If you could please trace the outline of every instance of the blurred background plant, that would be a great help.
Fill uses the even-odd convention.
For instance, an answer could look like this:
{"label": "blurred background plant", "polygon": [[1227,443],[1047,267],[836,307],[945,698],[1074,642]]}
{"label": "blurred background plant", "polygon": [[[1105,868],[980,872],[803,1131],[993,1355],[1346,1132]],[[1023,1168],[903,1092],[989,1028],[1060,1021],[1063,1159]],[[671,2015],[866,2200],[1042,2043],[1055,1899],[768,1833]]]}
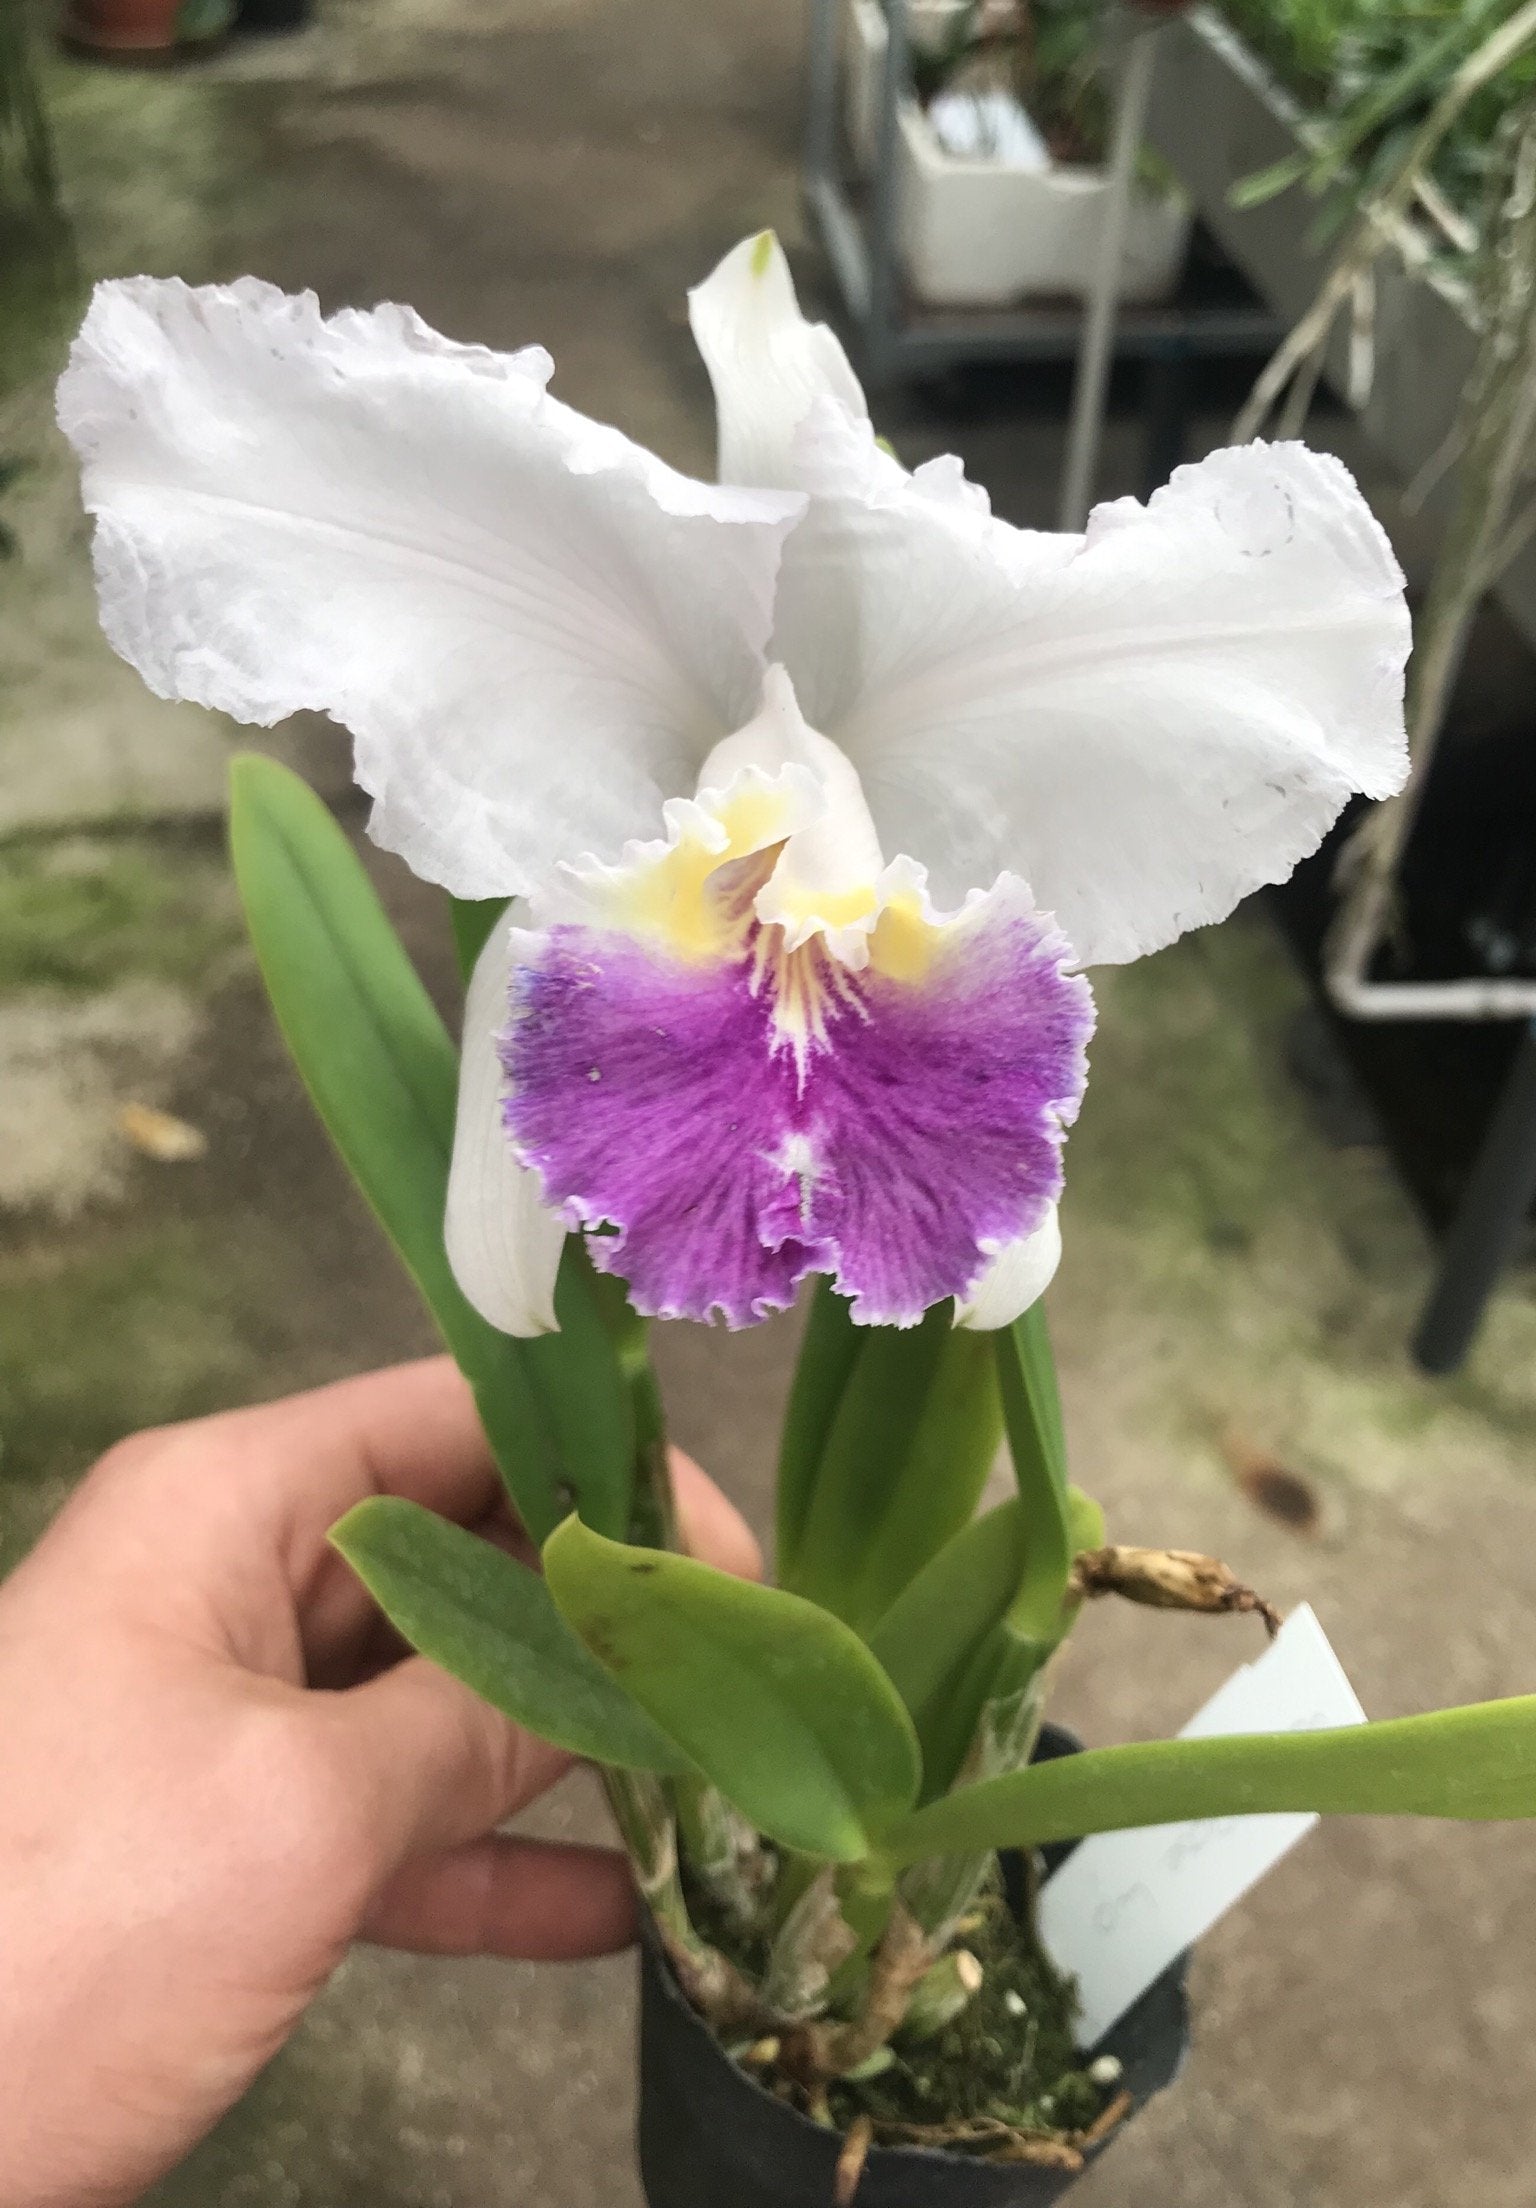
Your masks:
{"label": "blurred background plant", "polygon": [[991,85],[1009,89],[1040,129],[1053,157],[1062,161],[1091,161],[1103,156],[1107,123],[1107,103],[1102,76],[1102,9],[1095,0],[958,0],[958,4],[921,5],[913,13],[913,78],[918,100],[927,108],[940,94]]}
{"label": "blurred background plant", "polygon": [[[1341,317],[1351,315],[1347,380],[1352,404],[1365,405],[1375,369],[1374,272],[1384,253],[1397,252],[1411,269],[1455,256],[1461,304],[1479,344],[1451,431],[1405,494],[1411,510],[1455,467],[1456,492],[1416,624],[1407,713],[1414,774],[1403,794],[1367,815],[1344,853],[1330,972],[1337,1001],[1366,1016],[1391,1017],[1393,1006],[1366,978],[1377,947],[1394,925],[1396,879],[1479,603],[1536,527],[1530,484],[1536,457],[1536,3],[1471,0],[1458,10],[1415,6],[1370,10],[1367,24],[1388,67],[1371,82],[1360,83],[1358,52],[1366,33],[1334,43],[1336,87],[1352,68],[1356,88],[1329,134],[1244,184],[1241,196],[1253,205],[1302,180],[1317,194],[1334,191],[1351,217],[1310,306],[1269,363],[1233,429],[1239,441],[1273,426],[1280,435],[1300,434]],[[1496,1008],[1486,989],[1472,984],[1462,1016],[1486,1017]],[[1409,992],[1396,1008],[1399,1017],[1425,1009]]]}
{"label": "blurred background plant", "polygon": [[[1518,13],[1518,0],[1219,0],[1218,11],[1271,68],[1314,123],[1314,148],[1248,181],[1240,197],[1250,205],[1301,179],[1325,201],[1320,226],[1327,235],[1343,224],[1356,197],[1383,189],[1397,172],[1446,85],[1469,56]],[[1006,84],[1040,128],[1053,156],[1059,161],[1097,161],[1104,153],[1108,120],[1102,0],[909,0],[914,87],[925,108],[945,92]],[[1436,220],[1442,252],[1467,255],[1499,177],[1499,138],[1504,120],[1536,84],[1536,53],[1522,47],[1467,101],[1433,148],[1415,190]]]}
{"label": "blurred background plant", "polygon": [[1491,195],[1496,194],[1501,127],[1536,83],[1536,53],[1521,45],[1463,103],[1429,148],[1415,150],[1417,137],[1460,68],[1520,12],[1518,0],[1221,0],[1221,11],[1321,125],[1316,149],[1248,181],[1240,200],[1252,205],[1299,179],[1320,196],[1332,190],[1331,226],[1344,220],[1354,198],[1384,192],[1411,159],[1418,202],[1437,221],[1442,251],[1469,254]]}
{"label": "blurred background plant", "polygon": [[[63,206],[57,160],[39,74],[30,13],[23,0],[0,0],[0,399],[37,368],[33,350],[16,334],[61,327],[76,303],[78,275],[71,231]],[[0,558],[15,557],[16,535],[5,517],[5,498],[26,466],[0,424]]]}

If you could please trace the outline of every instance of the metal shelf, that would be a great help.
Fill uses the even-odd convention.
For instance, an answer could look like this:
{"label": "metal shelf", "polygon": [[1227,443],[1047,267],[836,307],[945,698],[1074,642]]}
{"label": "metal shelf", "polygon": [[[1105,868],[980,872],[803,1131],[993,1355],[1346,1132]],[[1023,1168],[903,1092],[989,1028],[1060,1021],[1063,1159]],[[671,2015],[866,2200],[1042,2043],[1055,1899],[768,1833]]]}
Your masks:
{"label": "metal shelf", "polygon": [[[907,0],[885,0],[889,35],[880,84],[873,172],[868,186],[855,191],[847,182],[840,111],[839,16],[842,0],[812,0],[803,183],[806,202],[858,337],[861,369],[874,390],[972,362],[1044,363],[1076,358],[1084,314],[1076,301],[1040,302],[1005,311],[944,312],[921,308],[907,298],[902,280],[895,178],[898,109],[909,88]],[[1176,304],[1120,308],[1115,347],[1117,357],[1154,363],[1266,353],[1279,341],[1285,327],[1265,304]]]}

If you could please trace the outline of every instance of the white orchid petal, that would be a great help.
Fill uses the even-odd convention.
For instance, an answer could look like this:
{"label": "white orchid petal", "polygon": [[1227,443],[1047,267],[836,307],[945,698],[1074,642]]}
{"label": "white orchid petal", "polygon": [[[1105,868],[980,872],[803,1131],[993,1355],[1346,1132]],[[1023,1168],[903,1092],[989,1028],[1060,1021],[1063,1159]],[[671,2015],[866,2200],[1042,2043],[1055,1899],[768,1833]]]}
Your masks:
{"label": "white orchid petal", "polygon": [[445,1247],[454,1275],[466,1298],[489,1323],[514,1336],[531,1336],[557,1330],[553,1293],[567,1230],[563,1220],[544,1203],[538,1176],[519,1163],[503,1122],[504,1077],[497,1042],[507,1023],[512,946],[510,926],[499,921],[478,958],[467,992],[456,1124],[445,1213]]}
{"label": "white orchid petal", "polygon": [[867,413],[865,397],[838,339],[826,325],[809,323],[801,313],[785,258],[774,234],[767,231],[736,246],[688,297],[692,330],[715,390],[720,482],[795,487],[794,433],[814,401],[825,394],[856,417]]}
{"label": "white orchid petal", "polygon": [[1182,470],[1144,507],[1128,499],[1096,510],[1084,538],[1017,531],[958,499],[938,500],[895,471],[859,428],[822,405],[801,429],[802,460],[827,486],[788,545],[772,650],[791,670],[804,712],[855,760],[883,843],[926,859],[946,899],[1016,866],[1088,964],[1129,960],[1226,913],[1252,889],[1284,878],[1320,841],[1353,790],[1381,798],[1400,786],[1407,768],[1401,702],[1410,631],[1400,572],[1386,539],[1341,463],[1294,444],[1231,449]]}
{"label": "white orchid petal", "polygon": [[690,789],[704,753],[756,704],[781,541],[800,505],[791,497],[698,485],[546,395],[547,354],[505,355],[444,340],[403,307],[322,317],[312,296],[292,298],[253,280],[203,290],[141,278],[99,286],[60,388],[60,420],[83,458],[86,506],[97,516],[96,563],[104,627],[153,688],[267,726],[301,707],[325,710],[353,731],[359,779],[375,798],[374,834],[423,875],[471,898],[524,890],[561,854],[611,847],[653,823],[662,798]]}
{"label": "white orchid petal", "polygon": [[1009,1325],[1043,1295],[1058,1268],[1062,1246],[1058,1210],[1053,1203],[1043,1223],[1032,1232],[1009,1243],[994,1254],[970,1295],[955,1306],[954,1325],[987,1332]]}

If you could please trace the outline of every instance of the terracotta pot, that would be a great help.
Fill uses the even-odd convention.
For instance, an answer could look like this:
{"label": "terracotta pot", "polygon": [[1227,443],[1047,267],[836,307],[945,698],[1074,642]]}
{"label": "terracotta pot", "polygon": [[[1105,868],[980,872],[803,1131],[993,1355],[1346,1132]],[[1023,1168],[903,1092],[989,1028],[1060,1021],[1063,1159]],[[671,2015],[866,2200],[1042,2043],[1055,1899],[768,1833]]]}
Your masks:
{"label": "terracotta pot", "polygon": [[[840,2139],[770,2094],[730,2059],[681,1991],[649,1926],[641,1948],[639,2156],[649,2208],[832,2208]],[[1050,2208],[1076,2182],[1076,2173],[1030,2165],[990,2165],[966,2156],[911,2147],[875,2147],[867,2157],[854,2208]],[[1179,1958],[1105,2037],[1099,2051],[1117,2056],[1135,2110],[1173,2080],[1188,2050],[1189,2030],[1183,1958]],[[1043,1758],[1075,1751],[1081,1745],[1058,1728],[1046,1727],[1037,1754]],[[1125,2132],[1126,2122],[1088,2154],[1090,2164]],[[1047,1851],[1055,1862],[1071,1850]]]}
{"label": "terracotta pot", "polygon": [[68,0],[60,26],[62,38],[75,48],[103,58],[138,59],[171,58],[177,53],[209,45],[226,34],[234,19],[234,0]]}

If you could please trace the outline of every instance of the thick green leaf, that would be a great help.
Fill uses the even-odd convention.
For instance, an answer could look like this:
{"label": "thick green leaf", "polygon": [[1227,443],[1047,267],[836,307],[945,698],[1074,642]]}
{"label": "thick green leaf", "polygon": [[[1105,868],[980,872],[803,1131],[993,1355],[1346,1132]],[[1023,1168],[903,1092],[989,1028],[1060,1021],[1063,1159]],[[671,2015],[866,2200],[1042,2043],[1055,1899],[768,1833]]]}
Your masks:
{"label": "thick green leaf", "polygon": [[675,1546],[675,1517],[663,1400],[650,1353],[651,1321],[635,1311],[628,1300],[628,1284],[617,1275],[595,1269],[585,1239],[572,1237],[567,1246],[567,1260],[578,1259],[588,1298],[607,1331],[621,1381],[628,1393],[633,1444],[633,1494],[628,1524],[624,1527],[596,1520],[585,1505],[581,1515],[598,1530],[648,1546]]}
{"label": "thick green leaf", "polygon": [[776,1555],[781,1580],[792,1572],[828,1434],[857,1357],[862,1330],[853,1325],[848,1301],[836,1293],[824,1275],[815,1282],[783,1427],[777,1481]]}
{"label": "thick green leaf", "polygon": [[994,1356],[985,1335],[950,1325],[941,1342],[936,1368],[905,1451],[892,1467],[862,1552],[853,1554],[848,1620],[863,1630],[877,1620],[934,1556],[970,1522],[1003,1438],[1003,1419]]}
{"label": "thick green leaf", "polygon": [[1120,1828],[1281,1811],[1312,1811],[1328,1814],[1405,1814],[1482,1820],[1536,1817],[1536,1695],[1399,1719],[1320,1731],[1142,1743],[1097,1750],[984,1781],[925,1807],[886,1836],[884,1847],[899,1862],[1013,1846],[1028,1846]]}
{"label": "thick green leaf", "polygon": [[[1023,1575],[1026,1553],[1022,1503],[1015,1498],[971,1522],[936,1554],[878,1622],[869,1644],[900,1692],[917,1729],[923,1757],[923,1800],[930,1800],[950,1789],[976,1733],[984,1704],[992,1697],[1017,1692],[1055,1643],[1025,1642],[1007,1623]],[[1093,1500],[1074,1488],[1067,1492],[1073,1550],[1103,1545],[1104,1516]]]}
{"label": "thick green leaf", "polygon": [[483,1322],[456,1287],[443,1247],[443,1218],[456,1098],[458,1055],[344,833],[308,786],[274,761],[248,754],[234,761],[231,782],[231,839],[235,870],[254,947],[283,1036],[330,1135],[403,1260],[472,1387],[491,1444],[525,1524],[540,1539],[577,1503],[592,1522],[619,1533],[628,1527],[634,1451],[631,1403],[605,1330],[586,1289],[580,1252],[568,1248],[555,1299],[562,1332],[535,1342],[517,1342]]}
{"label": "thick green leaf", "polygon": [[1069,1535],[1074,1554],[1104,1546],[1106,1539],[1106,1522],[1104,1512],[1098,1501],[1073,1485],[1068,1489],[1067,1504]]}
{"label": "thick green leaf", "polygon": [[969,1524],[937,1553],[884,1615],[870,1636],[870,1647],[900,1692],[916,1728],[922,1750],[925,1799],[945,1791],[952,1782],[972,1738],[994,1666],[993,1638],[1017,1591],[1024,1556],[1021,1505],[1013,1499]]}
{"label": "thick green leaf", "polygon": [[931,1310],[916,1329],[865,1328],[814,1475],[793,1560],[779,1571],[781,1582],[866,1633],[929,1560],[971,1518],[1001,1437],[1001,1414],[992,1349],[985,1336],[954,1328],[948,1303]]}
{"label": "thick green leaf", "polygon": [[1046,1641],[1058,1633],[1074,1548],[1059,1397],[1042,1304],[1038,1302],[1010,1326],[993,1335],[1005,1422],[1022,1505],[1024,1540],[1023,1567],[1010,1614],[1013,1630],[1028,1641]]}
{"label": "thick green leaf", "polygon": [[880,1832],[916,1801],[919,1753],[910,1721],[893,1686],[859,1638],[830,1614],[791,1594],[730,1577],[694,1560],[608,1542],[572,1518],[545,1545],[545,1571],[557,1604],[591,1650],[721,1791],[760,1830],[787,1847],[846,1862],[865,1857]]}
{"label": "thick green leaf", "polygon": [[1028,1402],[1031,1420],[1048,1468],[1055,1483],[1064,1491],[1067,1483],[1067,1459],[1063,1418],[1053,1353],[1051,1347],[1043,1300],[1038,1300],[1003,1332],[1008,1338]]}
{"label": "thick green leaf", "polygon": [[[638,1459],[635,1401],[619,1346],[606,1323],[593,1268],[580,1235],[567,1238],[556,1286],[555,1304],[558,1332],[518,1345],[561,1461],[561,1492],[589,1524],[618,1538],[630,1532]],[[535,1537],[546,1538],[549,1528],[540,1526]]]}
{"label": "thick green leaf", "polygon": [[502,899],[470,900],[449,897],[450,917],[461,978],[467,983],[480,954],[498,920],[506,913],[508,900]]}
{"label": "thick green leaf", "polygon": [[330,1538],[410,1644],[529,1731],[574,1753],[620,1767],[676,1774],[689,1770],[688,1758],[624,1692],[563,1619],[540,1575],[475,1535],[400,1497],[377,1497],[355,1507],[332,1529]]}

